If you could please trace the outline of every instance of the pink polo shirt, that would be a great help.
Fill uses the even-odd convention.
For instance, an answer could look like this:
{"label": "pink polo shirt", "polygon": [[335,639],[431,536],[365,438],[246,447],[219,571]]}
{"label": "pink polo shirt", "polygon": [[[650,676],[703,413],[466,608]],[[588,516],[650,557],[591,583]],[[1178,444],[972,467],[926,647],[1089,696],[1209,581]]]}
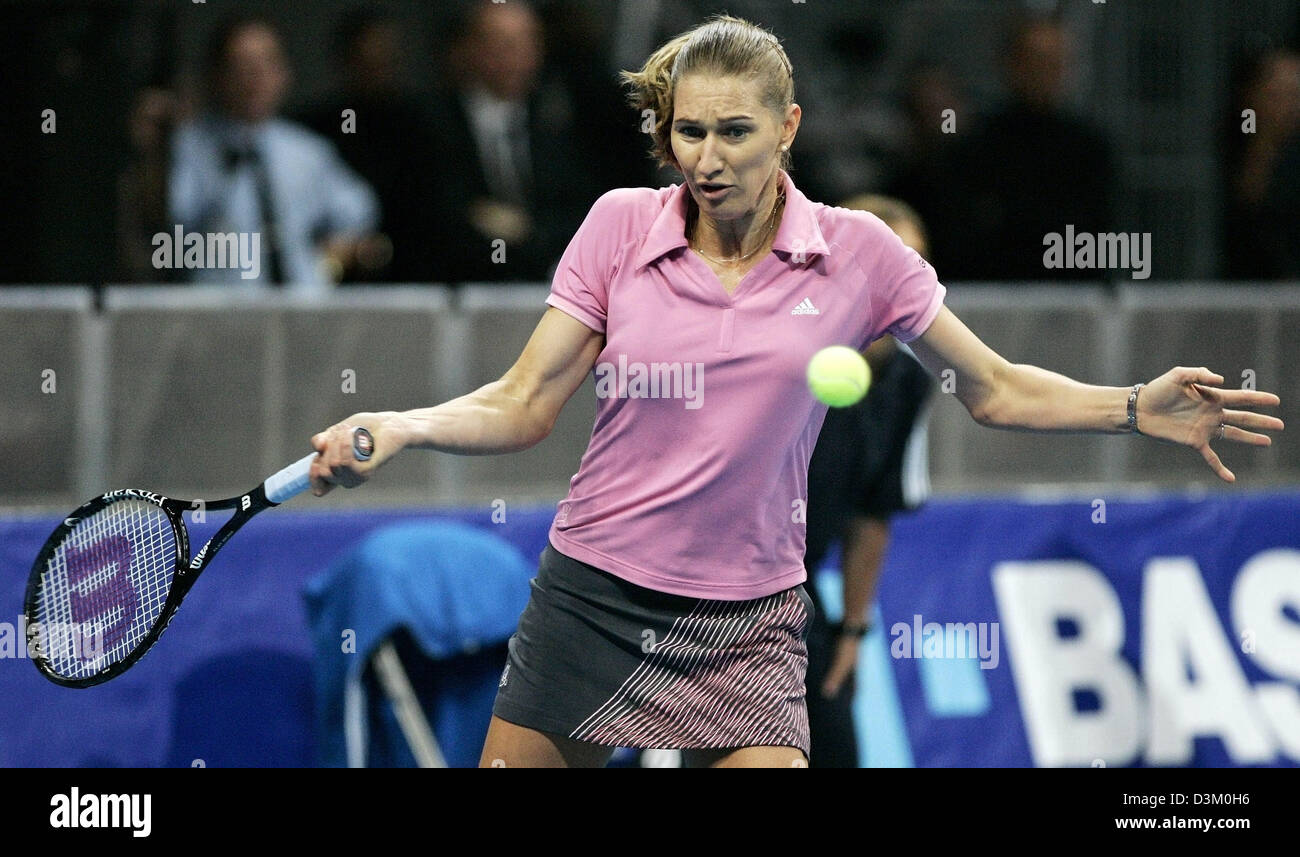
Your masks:
{"label": "pink polo shirt", "polygon": [[756,599],[804,582],[805,522],[808,466],[826,411],[805,386],[806,363],[818,349],[839,343],[861,349],[886,332],[905,342],[924,333],[940,309],[945,291],[933,269],[873,215],[810,202],[782,171],[788,201],[770,251],[728,296],[713,270],[686,245],[685,220],[689,191],[684,184],[660,189],[634,188],[609,191],[596,202],[560,260],[547,303],[606,336],[594,368],[598,405],[591,440],[550,530],[550,542],[562,553],[646,588],[685,596],[726,600]]}

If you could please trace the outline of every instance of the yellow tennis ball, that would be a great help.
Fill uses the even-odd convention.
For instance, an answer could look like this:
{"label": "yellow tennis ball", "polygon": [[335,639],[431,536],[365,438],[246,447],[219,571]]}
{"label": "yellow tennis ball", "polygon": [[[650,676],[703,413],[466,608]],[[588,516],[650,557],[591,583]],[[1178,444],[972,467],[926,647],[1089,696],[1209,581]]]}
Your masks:
{"label": "yellow tennis ball", "polygon": [[807,379],[810,390],[818,400],[832,407],[848,407],[861,400],[866,394],[871,382],[871,372],[866,360],[854,348],[838,345],[821,349],[811,359],[807,368]]}

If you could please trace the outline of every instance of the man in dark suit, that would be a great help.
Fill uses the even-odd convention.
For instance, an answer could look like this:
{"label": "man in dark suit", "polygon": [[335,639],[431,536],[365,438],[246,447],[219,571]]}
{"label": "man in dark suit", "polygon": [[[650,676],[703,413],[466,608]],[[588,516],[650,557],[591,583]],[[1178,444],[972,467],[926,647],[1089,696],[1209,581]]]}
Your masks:
{"label": "man in dark suit", "polygon": [[454,28],[449,56],[452,88],[434,106],[437,155],[430,168],[434,171],[440,233],[450,237],[439,256],[439,279],[450,281],[544,281],[593,202],[604,190],[588,165],[591,144],[578,129],[582,124],[572,95],[558,85],[549,85],[542,79],[543,37],[538,15],[527,4],[479,2],[470,7]]}
{"label": "man in dark suit", "polygon": [[1089,123],[1066,110],[1066,79],[1071,57],[1068,33],[1056,18],[1030,17],[1016,23],[1005,53],[1004,71],[1010,99],[965,133],[957,134],[950,151],[935,152],[929,187],[895,186],[895,192],[913,195],[941,251],[935,262],[950,280],[1076,280],[1105,278],[1105,273],[1044,267],[1044,237],[1072,225],[1077,233],[1115,231],[1111,213],[1112,198],[1116,192],[1117,166],[1108,140]]}

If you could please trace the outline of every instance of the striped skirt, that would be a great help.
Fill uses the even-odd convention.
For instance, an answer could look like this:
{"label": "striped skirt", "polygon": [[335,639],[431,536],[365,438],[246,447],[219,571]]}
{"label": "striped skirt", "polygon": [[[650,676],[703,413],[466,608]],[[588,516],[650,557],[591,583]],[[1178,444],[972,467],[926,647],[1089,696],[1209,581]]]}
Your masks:
{"label": "striped skirt", "polygon": [[809,734],[804,685],[808,654],[804,642],[813,607],[802,585],[754,600],[730,601],[692,598],[649,590],[563,555],[548,544],[516,634],[510,639],[508,660],[500,680],[493,714],[515,724],[600,745],[645,748],[684,749],[793,746],[808,754]]}

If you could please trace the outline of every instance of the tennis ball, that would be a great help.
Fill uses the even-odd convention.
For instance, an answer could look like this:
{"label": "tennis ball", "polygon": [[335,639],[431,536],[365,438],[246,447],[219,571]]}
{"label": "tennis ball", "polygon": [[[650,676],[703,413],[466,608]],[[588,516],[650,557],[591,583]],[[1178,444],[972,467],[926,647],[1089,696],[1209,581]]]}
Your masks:
{"label": "tennis ball", "polygon": [[861,400],[867,392],[871,381],[871,372],[866,360],[854,348],[838,345],[821,349],[811,359],[807,368],[807,379],[810,390],[818,400],[832,407],[848,407]]}

